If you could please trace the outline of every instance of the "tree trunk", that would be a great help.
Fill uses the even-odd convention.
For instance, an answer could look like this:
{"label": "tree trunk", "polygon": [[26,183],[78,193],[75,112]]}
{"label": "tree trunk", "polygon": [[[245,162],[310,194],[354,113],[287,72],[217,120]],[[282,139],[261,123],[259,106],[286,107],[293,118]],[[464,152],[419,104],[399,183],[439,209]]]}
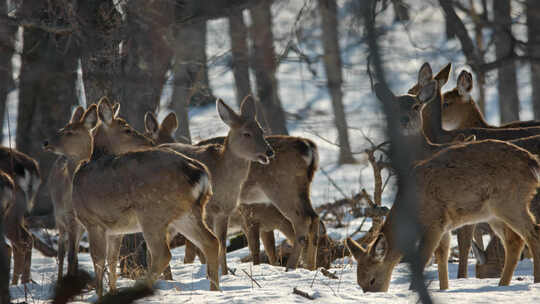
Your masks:
{"label": "tree trunk", "polygon": [[[12,67],[11,62],[14,51],[14,45],[15,35],[17,31],[17,27],[9,24],[4,18],[0,22],[0,144],[3,139],[3,129],[7,100],[7,96],[10,90],[13,89],[14,83],[12,75]],[[7,0],[0,0],[0,13],[7,14]]]}
{"label": "tree trunk", "polygon": [[117,10],[112,0],[101,0],[97,1],[84,1],[81,4],[81,17],[85,22],[85,48],[81,58],[84,86],[87,104],[96,103],[101,97],[106,96],[115,101],[119,100],[118,84],[120,71],[120,59],[119,48],[120,40],[118,36],[119,31],[122,20],[120,14]]}
{"label": "tree trunk", "polygon": [[[485,50],[484,51],[483,25],[487,16],[487,5],[485,1],[482,1],[482,5],[483,11],[482,15],[478,14],[476,10],[474,0],[470,0],[471,19],[473,20],[476,46],[477,51],[479,56],[484,60],[484,56]],[[482,113],[485,113],[486,100],[485,85],[485,72],[481,71],[477,71],[476,74],[477,82],[477,86],[478,96],[476,100],[478,107]]]}
{"label": "tree trunk", "polygon": [[251,90],[249,70],[249,51],[247,43],[247,28],[245,24],[242,11],[238,10],[228,17],[229,21],[229,34],[231,41],[232,63],[233,75],[234,75],[236,91],[236,99],[239,107],[244,97],[252,93]]}
{"label": "tree trunk", "polygon": [[342,101],[343,97],[342,86],[343,82],[342,75],[342,64],[338,36],[337,5],[335,0],[318,0],[318,6],[322,21],[322,38],[324,53],[324,62],[327,79],[327,85],[329,89],[332,100],[332,104],[334,112],[334,122],[338,131],[339,147],[340,146],[338,164],[354,163],[355,160],[351,152],[348,133],[348,128],[343,103]]}
{"label": "tree trunk", "polygon": [[127,40],[123,43],[122,66],[122,72],[119,86],[122,90],[120,94],[121,113],[134,128],[140,131],[144,130],[143,117],[147,111],[155,112],[158,106],[163,86],[166,79],[166,73],[170,66],[171,59],[173,55],[170,34],[174,19],[174,5],[169,1],[157,1],[133,0],[124,6],[126,17]]}
{"label": "tree trunk", "polygon": [[[497,72],[498,80],[497,89],[498,87],[500,116],[501,123],[519,120],[519,101],[517,89],[517,80],[515,63],[512,59],[510,62],[498,68]],[[496,58],[498,59],[510,56],[513,52],[513,44],[511,34],[511,17],[510,13],[511,9],[509,0],[493,0],[494,21],[496,24],[496,28],[494,32],[495,38],[495,44]]]}
{"label": "tree trunk", "polygon": [[[530,0],[526,1],[528,37],[528,50],[529,56],[536,58],[540,58],[540,1],[534,0]],[[531,75],[532,97],[532,101],[534,116],[535,119],[540,119],[540,63],[537,61],[531,61]]]}
{"label": "tree trunk", "polygon": [[271,7],[272,0],[265,0],[250,9],[252,24],[250,34],[251,39],[253,43],[253,52],[251,60],[252,67],[255,73],[257,89],[257,94],[260,101],[263,112],[264,121],[259,121],[273,134],[288,134],[284,112],[278,94],[278,83],[275,75],[277,68],[276,58],[273,43]]}
{"label": "tree trunk", "polygon": [[199,23],[180,25],[176,32],[175,43],[175,60],[173,69],[174,77],[174,84],[171,104],[170,105],[171,109],[176,112],[179,122],[180,127],[176,134],[177,140],[184,142],[191,142],[191,140],[188,117],[188,110],[190,105],[201,104],[206,104],[215,102],[215,97],[213,96],[209,87],[206,50],[206,39],[207,29],[206,22],[199,22]]}
{"label": "tree trunk", "polygon": [[[164,83],[166,79],[166,73],[169,68],[173,52],[169,32],[174,20],[174,5],[168,1],[158,1],[132,0],[125,6],[127,38],[123,45],[122,53],[121,73],[118,85],[120,92],[121,115],[136,129],[140,131],[144,130],[144,116],[147,111],[156,112]],[[123,270],[127,269],[131,277],[136,278],[144,273],[140,271],[146,269],[146,245],[141,233],[126,235],[123,240],[121,251],[121,266]]]}
{"label": "tree trunk", "polygon": [[[70,116],[72,107],[77,104],[76,85],[79,51],[74,34],[53,34],[34,28],[25,28],[24,33],[24,41],[20,79],[20,91],[18,111],[16,145],[19,150],[35,158],[39,163],[42,177],[46,177],[56,156],[42,151],[42,142],[53,135],[60,128],[66,124]],[[60,1],[35,2],[26,0],[22,3],[21,14],[25,17],[40,21],[46,24],[54,24],[60,26],[66,26],[65,19],[58,17],[70,14]],[[45,180],[40,188],[34,209],[34,213],[52,213],[52,206]]]}

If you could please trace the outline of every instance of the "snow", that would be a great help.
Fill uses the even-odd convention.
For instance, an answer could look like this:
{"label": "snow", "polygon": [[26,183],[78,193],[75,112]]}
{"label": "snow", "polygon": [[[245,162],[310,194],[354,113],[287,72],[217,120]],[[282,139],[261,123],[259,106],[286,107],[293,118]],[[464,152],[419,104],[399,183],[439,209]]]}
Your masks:
{"label": "snow", "polygon": [[[173,249],[172,270],[175,281],[157,281],[155,296],[138,301],[138,303],[268,303],[318,302],[324,303],[417,303],[417,295],[409,290],[407,265],[401,264],[394,269],[389,293],[363,293],[356,282],[356,263],[348,258],[335,261],[330,271],[336,273],[338,280],[329,279],[318,272],[300,269],[287,272],[281,267],[241,263],[240,258],[249,254],[247,248],[228,254],[229,267],[236,269],[235,275],[220,276],[221,292],[210,292],[204,266],[197,261],[190,265],[183,265],[184,248]],[[315,206],[356,193],[364,187],[370,193],[373,189],[372,172],[362,153],[356,154],[358,164],[337,166],[337,133],[333,124],[333,113],[325,82],[324,69],[320,60],[310,67],[294,58],[282,62],[278,68],[279,92],[285,110],[300,117],[288,115],[288,127],[291,135],[307,137],[317,142],[320,156],[320,169],[315,176],[310,195]],[[412,21],[405,25],[392,22],[393,13],[378,16],[383,19],[380,25],[389,30],[380,42],[383,51],[388,80],[395,93],[404,93],[416,80],[416,73],[423,61],[429,61],[435,71],[451,60],[454,67],[448,84],[444,89],[453,88],[458,73],[467,66],[460,50],[459,42],[446,40],[444,36],[444,18],[440,10],[433,6],[437,1],[410,0]],[[370,88],[370,81],[366,73],[367,52],[361,36],[363,31],[346,13],[345,1],[338,1],[340,8],[340,28],[344,67],[344,103],[348,120],[352,151],[360,152],[370,145],[363,137],[369,137],[377,144],[383,141],[384,120],[377,101]],[[457,279],[457,263],[450,263],[450,288],[446,291],[439,291],[436,264],[425,269],[430,282],[429,288],[434,299],[438,302],[506,303],[511,301],[525,303],[540,303],[540,284],[533,284],[532,265],[530,260],[520,261],[509,287],[497,287],[498,279],[474,279],[474,259],[469,259],[469,279]],[[287,43],[292,39],[299,49],[312,59],[321,53],[316,5],[315,1],[307,1],[309,11],[297,24],[293,23],[304,2],[287,0],[273,6],[276,53],[282,54]],[[226,20],[217,20],[208,23],[208,57],[211,63],[209,74],[214,95],[219,96],[234,108],[235,101],[233,76],[227,64],[229,45]],[[18,285],[10,288],[14,302],[40,303],[51,302],[58,263],[34,250],[32,260],[32,277],[35,282],[26,286]],[[190,126],[193,141],[226,134],[226,127],[219,120],[214,106],[190,109]],[[523,119],[531,119],[529,66],[520,64],[518,75],[522,104],[521,113]],[[498,119],[496,73],[489,73],[487,84],[487,120],[495,125]],[[361,220],[345,217],[344,228],[326,227],[330,236],[341,241],[360,225]],[[11,139],[14,144],[18,89],[10,93],[8,106],[10,121]],[[81,267],[93,274],[92,262],[88,253],[79,253]],[[75,299],[76,303],[95,302],[97,298],[94,292],[90,291]],[[392,183],[384,193],[383,204],[391,206],[395,190]],[[291,293],[295,287],[313,296],[314,302]],[[132,286],[135,282],[121,277],[119,287]],[[249,272],[262,287],[257,287],[242,270]],[[164,90],[162,105],[170,98],[171,90]],[[295,31],[309,38],[304,41],[297,41]],[[163,118],[169,111],[162,106],[159,118]],[[20,60],[15,56],[14,63],[19,68]],[[368,219],[364,231],[372,224]],[[283,236],[277,234],[275,239],[282,240]],[[332,185],[330,179],[338,185],[339,189]],[[6,125],[3,133],[9,133]]]}

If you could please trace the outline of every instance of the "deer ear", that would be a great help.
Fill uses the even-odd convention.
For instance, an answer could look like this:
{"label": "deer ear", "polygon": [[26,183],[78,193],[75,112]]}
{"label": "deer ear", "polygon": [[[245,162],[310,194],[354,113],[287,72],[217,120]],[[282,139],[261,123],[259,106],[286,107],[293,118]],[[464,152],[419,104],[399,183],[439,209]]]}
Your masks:
{"label": "deer ear", "polygon": [[81,106],[77,106],[73,112],[72,116],[69,123],[78,122],[80,121],[84,113],[85,112],[83,107]]}
{"label": "deer ear", "polygon": [[163,120],[161,126],[161,128],[167,132],[168,134],[173,135],[177,129],[178,127],[178,122],[176,114],[174,112],[170,112]]}
{"label": "deer ear", "polygon": [[366,250],[361,247],[363,246],[360,245],[355,241],[349,237],[345,240],[345,244],[346,246],[349,250],[351,254],[357,261],[361,259],[362,257],[366,255]]}
{"label": "deer ear", "polygon": [[387,241],[384,235],[385,234],[380,233],[375,242],[371,248],[369,252],[370,256],[374,261],[378,262],[382,262],[385,258],[388,250],[388,246]]}
{"label": "deer ear", "polygon": [[438,81],[439,88],[441,88],[447,83],[451,69],[451,63],[448,63],[447,65],[440,70],[434,78],[434,79]]}
{"label": "deer ear", "polygon": [[247,95],[244,99],[241,104],[240,110],[242,118],[251,120],[255,119],[256,115],[256,105],[255,100],[252,95]]}
{"label": "deer ear", "polygon": [[147,112],[145,115],[144,119],[145,125],[145,131],[148,133],[153,135],[158,133],[159,127],[159,125],[155,116],[154,113],[151,112]]}
{"label": "deer ear", "polygon": [[432,80],[433,76],[431,67],[429,63],[425,62],[421,67],[418,74],[418,78],[417,82],[420,87],[422,87]]}
{"label": "deer ear", "polygon": [[231,127],[237,124],[239,120],[239,116],[228,106],[222,100],[218,98],[216,102],[217,110],[220,117],[222,121],[230,127]]}
{"label": "deer ear", "polygon": [[472,74],[464,70],[459,75],[457,81],[457,86],[458,92],[460,96],[467,97],[469,96],[473,86]]}
{"label": "deer ear", "polygon": [[104,98],[102,98],[99,103],[98,106],[98,115],[100,120],[107,125],[111,124],[114,117],[114,113],[108,100],[104,100]]}
{"label": "deer ear", "polygon": [[120,107],[120,103],[116,102],[118,103],[115,103],[112,107],[113,117],[116,118],[119,114]]}
{"label": "deer ear", "polygon": [[390,102],[394,100],[395,98],[394,94],[384,85],[382,84],[379,83],[375,84],[374,88],[377,98],[384,103],[385,102]]}
{"label": "deer ear", "polygon": [[90,130],[95,127],[98,121],[97,112],[97,106],[93,103],[86,111],[83,115],[80,121],[82,122],[85,127],[89,130]]}
{"label": "deer ear", "polygon": [[419,92],[417,96],[420,102],[422,103],[426,103],[434,99],[436,96],[438,88],[438,84],[436,80],[432,80],[422,87]]}

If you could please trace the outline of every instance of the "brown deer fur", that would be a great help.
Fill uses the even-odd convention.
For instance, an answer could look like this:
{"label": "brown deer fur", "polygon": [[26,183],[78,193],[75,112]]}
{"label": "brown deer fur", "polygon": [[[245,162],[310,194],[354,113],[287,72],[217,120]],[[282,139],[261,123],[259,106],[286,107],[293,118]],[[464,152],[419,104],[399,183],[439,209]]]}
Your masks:
{"label": "brown deer fur", "polygon": [[240,190],[247,177],[252,160],[267,165],[269,162],[269,157],[273,157],[274,152],[264,138],[263,132],[255,118],[255,100],[249,95],[242,103],[240,116],[232,110],[219,98],[216,105],[221,120],[228,125],[230,129],[223,145],[216,145],[196,146],[178,143],[169,143],[158,146],[161,147],[170,148],[187,156],[199,160],[207,166],[212,176],[212,188],[214,194],[206,206],[206,214],[205,221],[213,230],[219,239],[222,251],[219,256],[223,274],[228,274],[226,259],[226,241],[229,217],[237,206]]}
{"label": "brown deer fur", "polygon": [[[114,290],[116,282],[116,268],[122,234],[142,231],[149,248],[150,256],[149,271],[146,282],[152,283],[165,268],[171,257],[167,240],[171,233],[180,232],[202,249],[207,258],[208,264],[207,268],[211,291],[219,289],[218,260],[219,244],[215,236],[203,222],[204,207],[211,194],[210,176],[204,165],[170,150],[151,148],[152,142],[132,129],[124,120],[117,118],[108,102],[101,101],[99,105],[99,117],[101,122],[96,126],[97,120],[96,105],[91,105],[79,122],[70,123],[62,129],[49,141],[44,143],[44,149],[66,156],[79,165],[73,175],[72,203],[78,217],[88,231],[91,253],[96,274],[96,286],[98,297],[103,294],[102,281],[106,257],[109,265],[113,265],[109,272],[109,287]],[[142,149],[144,141],[149,149]]]}
{"label": "brown deer fur", "polygon": [[[540,230],[529,210],[530,201],[538,186],[538,177],[540,165],[535,157],[527,151],[508,143],[495,140],[484,140],[456,145],[436,153],[433,157],[423,161],[414,167],[410,176],[417,184],[417,205],[422,232],[420,247],[421,261],[425,266],[435,251],[438,262],[440,289],[448,289],[448,277],[447,262],[449,247],[449,231],[464,225],[487,221],[491,223],[512,228],[503,230],[513,232],[502,239],[507,252],[503,275],[499,284],[508,286],[524,243],[522,236],[532,249],[534,257],[534,272],[535,282],[540,282]],[[387,218],[376,241],[365,249],[349,238],[345,242],[358,263],[357,280],[364,291],[388,291],[392,270],[402,257],[402,253],[398,250],[392,226],[396,216],[394,206]],[[438,82],[430,79],[424,84],[424,78],[420,76],[422,86],[418,96],[404,95],[396,97],[390,92],[385,90],[380,86],[375,87],[379,98],[391,98],[399,103],[403,99],[417,98],[420,103],[437,101],[441,97]],[[424,137],[420,128],[416,134],[404,131],[405,136]],[[399,190],[394,204],[401,203]],[[495,233],[501,234],[502,229],[495,229]]]}
{"label": "brown deer fur", "polygon": [[[321,238],[327,238],[326,234],[319,235],[313,228],[312,223],[318,221],[318,216],[312,209],[309,193],[314,174],[318,166],[318,153],[316,145],[311,141],[304,138],[288,136],[267,136],[266,139],[276,152],[275,158],[267,165],[262,165],[256,162],[252,162],[242,193],[256,202],[263,196],[263,202],[246,204],[243,199],[238,209],[232,217],[249,214],[253,216],[243,216],[242,220],[236,219],[236,223],[242,223],[243,230],[247,237],[254,264],[259,264],[259,234],[269,255],[270,263],[275,263],[275,252],[274,237],[270,230],[263,229],[263,227],[278,229],[284,233],[288,239],[294,243],[295,239],[305,239],[321,241]],[[167,142],[173,138],[173,134],[178,126],[174,113],[169,114],[160,125],[152,113],[148,113],[145,118],[146,134],[151,137],[159,143]],[[317,244],[312,241],[306,244],[308,248],[301,248],[297,243],[293,257],[287,267],[296,267],[299,255],[298,251],[303,249],[304,255],[304,261],[309,270],[319,266],[314,263],[315,259],[320,260],[317,253]],[[210,144],[223,144],[226,137],[216,137],[201,141],[197,145],[202,146]],[[287,199],[282,195],[274,193],[276,189],[289,189],[290,195]],[[274,199],[283,199],[282,203],[270,204],[270,196],[274,196]],[[186,248],[186,255],[194,259],[194,254]],[[294,235],[294,231],[307,231],[307,238],[301,232]],[[267,182],[270,184],[260,186],[259,183]],[[307,227],[297,227],[305,224]],[[290,209],[291,205],[298,206]],[[292,229],[293,235],[288,234]],[[279,172],[284,172],[278,177]],[[288,177],[281,178],[284,174]],[[257,227],[261,228],[259,233]]]}
{"label": "brown deer fur", "polygon": [[41,183],[41,178],[39,168],[37,161],[25,154],[16,150],[5,147],[0,147],[0,169],[11,177],[15,185],[15,196],[10,207],[7,211],[4,224],[6,228],[5,232],[13,247],[14,269],[11,284],[17,284],[20,278],[22,283],[28,283],[31,279],[30,273],[31,263],[31,258],[33,239],[25,224],[24,214],[32,209],[34,200]]}

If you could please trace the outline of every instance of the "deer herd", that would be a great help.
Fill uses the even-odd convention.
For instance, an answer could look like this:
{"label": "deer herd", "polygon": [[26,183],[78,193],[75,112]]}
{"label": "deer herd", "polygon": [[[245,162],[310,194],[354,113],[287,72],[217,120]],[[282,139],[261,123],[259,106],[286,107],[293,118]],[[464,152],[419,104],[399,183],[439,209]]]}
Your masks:
{"label": "deer herd", "polygon": [[[86,230],[95,273],[96,294],[101,297],[104,293],[103,278],[107,269],[109,290],[115,291],[120,247],[124,234],[142,232],[148,248],[148,269],[143,283],[151,285],[165,272],[171,259],[169,242],[178,232],[186,238],[185,263],[192,263],[197,255],[206,268],[211,290],[220,290],[220,274],[227,275],[226,238],[231,227],[239,227],[246,236],[254,265],[259,263],[259,237],[262,241],[272,265],[277,263],[274,230],[280,230],[292,245],[292,252],[287,262],[287,270],[301,265],[312,271],[321,266],[317,256],[318,247],[326,236],[326,229],[311,204],[310,189],[319,159],[317,147],[310,139],[290,136],[265,136],[256,118],[256,101],[248,95],[237,113],[219,99],[216,103],[219,116],[229,129],[227,136],[211,138],[194,145],[176,142],[174,134],[179,125],[173,112],[160,123],[152,112],[145,115],[145,133],[139,133],[119,116],[120,104],[111,104],[106,97],[86,108],[77,107],[66,125],[43,143],[43,149],[58,155],[48,176],[48,190],[53,203],[58,233],[58,278],[63,276],[64,257],[67,250],[68,264],[67,274],[75,275],[77,271],[79,241]],[[500,276],[500,285],[508,285],[526,244],[533,260],[534,282],[540,282],[540,227],[536,221],[540,214],[540,197],[536,196],[540,175],[540,121],[515,122],[498,127],[488,125],[471,96],[473,81],[467,70],[460,73],[455,88],[443,94],[441,88],[449,79],[450,63],[434,76],[427,62],[419,70],[417,83],[405,95],[395,95],[382,85],[375,85],[376,97],[391,103],[404,138],[419,148],[408,177],[415,182],[418,218],[421,226],[418,248],[421,263],[426,266],[434,254],[438,265],[440,289],[448,289],[448,264],[451,230],[457,229],[460,254],[459,277],[467,277],[467,258],[472,245],[477,258],[477,276]],[[14,149],[0,148],[0,200],[6,235],[12,246],[0,242],[0,248],[14,257],[12,284],[30,282],[32,237],[25,224],[24,213],[31,209],[42,178],[36,160]],[[357,262],[357,282],[364,291],[388,291],[393,269],[403,257],[393,226],[401,215],[393,207],[374,241],[365,248],[350,238],[344,242]],[[487,222],[502,243],[504,259],[488,252],[496,246],[494,237],[485,252],[480,242],[472,242],[476,223]],[[402,189],[397,192],[394,206],[401,204]]]}

